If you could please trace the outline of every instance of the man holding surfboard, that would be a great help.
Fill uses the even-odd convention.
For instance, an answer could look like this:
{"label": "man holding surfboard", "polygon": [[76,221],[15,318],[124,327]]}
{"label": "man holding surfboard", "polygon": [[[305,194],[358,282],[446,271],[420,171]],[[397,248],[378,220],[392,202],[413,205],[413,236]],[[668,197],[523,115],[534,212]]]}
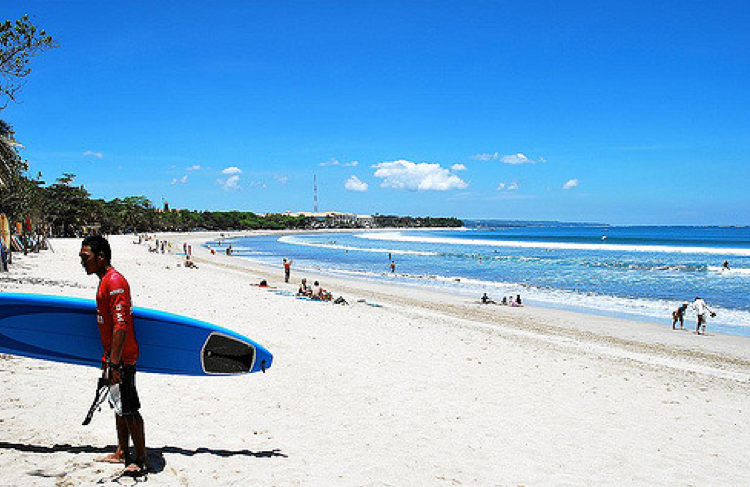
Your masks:
{"label": "man holding surfboard", "polygon": [[[83,240],[80,253],[81,263],[88,275],[96,274],[100,279],[96,297],[97,309],[97,322],[104,351],[102,359],[102,368],[110,384],[110,394],[114,398],[116,425],[118,440],[117,450],[112,454],[99,460],[111,463],[125,463],[125,475],[139,476],[146,473],[147,465],[144,422],[139,412],[140,404],[135,384],[136,363],[139,349],[133,327],[132,306],[129,284],[121,274],[111,266],[111,249],[107,240],[100,236],[90,236]],[[136,456],[134,462],[129,456],[129,442],[132,437],[135,448]]]}

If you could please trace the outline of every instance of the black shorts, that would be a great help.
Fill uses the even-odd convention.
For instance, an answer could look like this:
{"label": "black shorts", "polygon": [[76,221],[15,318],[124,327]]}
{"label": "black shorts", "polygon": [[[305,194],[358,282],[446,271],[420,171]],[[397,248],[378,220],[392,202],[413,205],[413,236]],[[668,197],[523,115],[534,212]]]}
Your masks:
{"label": "black shorts", "polygon": [[137,412],[140,408],[140,403],[136,387],[135,375],[136,375],[136,365],[124,365],[122,371],[121,376],[120,393],[121,395],[123,416],[131,415]]}

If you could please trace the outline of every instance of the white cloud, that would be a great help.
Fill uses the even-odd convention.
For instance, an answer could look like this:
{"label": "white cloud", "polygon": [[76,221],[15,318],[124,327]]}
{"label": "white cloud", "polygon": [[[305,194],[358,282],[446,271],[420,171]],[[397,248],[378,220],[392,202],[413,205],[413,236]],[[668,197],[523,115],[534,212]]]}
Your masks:
{"label": "white cloud", "polygon": [[355,160],[348,163],[345,163],[344,166],[349,167],[356,167],[359,163],[359,161]]}
{"label": "white cloud", "polygon": [[498,187],[495,189],[498,191],[511,191],[518,190],[519,186],[517,182],[511,182],[509,183],[499,183]]}
{"label": "white cloud", "polygon": [[404,189],[414,191],[423,191],[432,190],[441,191],[466,188],[468,184],[460,178],[438,164],[422,163],[416,163],[404,160],[385,162],[374,165],[376,169],[374,176],[383,179],[380,187],[388,187],[396,189]]}
{"label": "white cloud", "polygon": [[333,158],[330,159],[330,160],[319,163],[319,166],[325,167],[326,166],[332,166],[339,165],[340,163],[337,159]]}
{"label": "white cloud", "polygon": [[283,184],[284,184],[288,181],[288,177],[286,176],[281,176],[275,175],[274,178],[277,181]]}
{"label": "white cloud", "polygon": [[451,166],[451,170],[456,171],[462,171],[467,170],[467,168],[464,164],[460,164],[460,163],[458,164],[453,164],[455,165]]}
{"label": "white cloud", "polygon": [[82,153],[84,154],[81,155],[88,156],[98,158],[98,159],[102,159],[104,156],[102,152],[96,152],[89,150],[86,151]]}
{"label": "white cloud", "polygon": [[217,182],[225,191],[234,191],[242,189],[239,184],[240,176],[238,175],[234,175],[226,179],[218,179]]}
{"label": "white cloud", "polygon": [[194,165],[192,166],[186,167],[185,170],[189,172],[201,170],[201,166],[199,165]]}
{"label": "white cloud", "polygon": [[186,183],[188,179],[188,175],[185,175],[181,178],[175,178],[173,179],[171,184],[173,185],[180,184],[184,184]]}
{"label": "white cloud", "polygon": [[481,153],[471,156],[472,159],[485,162],[498,160],[502,163],[509,164],[528,164],[545,163],[547,162],[545,158],[541,157],[537,160],[529,159],[525,154],[521,153],[502,155],[498,152],[492,153]]}
{"label": "white cloud", "polygon": [[237,167],[233,166],[231,166],[222,170],[221,173],[227,175],[235,175],[242,174],[242,170]]}
{"label": "white cloud", "polygon": [[475,160],[487,162],[487,161],[496,160],[500,158],[500,154],[497,152],[493,153],[481,153],[471,156],[471,158]]}
{"label": "white cloud", "polygon": [[504,155],[500,158],[501,163],[510,164],[516,165],[519,164],[534,164],[536,161],[530,159],[522,153],[516,153],[518,154]]}
{"label": "white cloud", "polygon": [[362,181],[356,176],[352,175],[345,183],[345,188],[350,191],[356,191],[363,192],[368,190],[368,184]]}
{"label": "white cloud", "polygon": [[579,180],[576,178],[572,178],[574,179],[569,179],[562,187],[563,190],[568,190],[577,187],[579,184]]}

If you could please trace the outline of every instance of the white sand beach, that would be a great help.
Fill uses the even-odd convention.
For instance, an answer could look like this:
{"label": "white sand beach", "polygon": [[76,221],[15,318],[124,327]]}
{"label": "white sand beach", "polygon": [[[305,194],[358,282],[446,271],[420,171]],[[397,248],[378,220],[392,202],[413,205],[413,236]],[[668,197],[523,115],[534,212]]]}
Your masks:
{"label": "white sand beach", "polygon": [[[199,269],[184,269],[180,256],[151,253],[131,236],[112,236],[113,264],[130,282],[135,306],[165,310],[222,325],[257,340],[274,354],[274,365],[267,373],[230,377],[182,377],[141,373],[137,375],[151,468],[148,486],[750,486],[750,338],[673,331],[669,327],[534,307],[515,308],[479,305],[463,296],[292,272],[292,283],[284,285],[283,271],[222,254],[212,255],[199,245],[216,234],[164,235],[181,251],[182,241],[191,243]],[[99,371],[92,368],[5,355],[0,357],[0,486],[117,485],[113,479],[122,467],[93,461],[116,444],[113,413],[105,406],[88,427],[80,425],[92,399]],[[81,240],[53,239],[54,252],[17,256],[11,273],[0,274],[1,291],[94,298],[98,278],[85,275],[77,256]],[[283,290],[296,291],[300,278],[320,279],[326,289],[345,297],[350,306],[301,300],[250,285],[263,279]],[[118,485],[133,485],[133,479],[121,478]]]}

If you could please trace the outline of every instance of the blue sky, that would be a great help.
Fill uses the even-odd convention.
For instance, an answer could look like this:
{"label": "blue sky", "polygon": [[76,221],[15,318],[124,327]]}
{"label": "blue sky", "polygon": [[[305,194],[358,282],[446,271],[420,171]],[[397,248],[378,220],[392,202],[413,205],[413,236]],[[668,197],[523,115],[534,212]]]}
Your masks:
{"label": "blue sky", "polygon": [[106,199],[144,194],[157,204],[166,198],[174,208],[267,211],[312,211],[313,175],[317,175],[319,210],[460,217],[608,222],[614,224],[750,224],[750,55],[750,6],[747,2],[593,1],[318,2],[252,1],[198,2],[17,1],[3,7],[4,18],[13,19],[27,13],[58,40],[61,47],[35,58],[19,104],[11,104],[0,116],[12,125],[34,172],[41,171],[48,182],[68,171],[95,196]]}

